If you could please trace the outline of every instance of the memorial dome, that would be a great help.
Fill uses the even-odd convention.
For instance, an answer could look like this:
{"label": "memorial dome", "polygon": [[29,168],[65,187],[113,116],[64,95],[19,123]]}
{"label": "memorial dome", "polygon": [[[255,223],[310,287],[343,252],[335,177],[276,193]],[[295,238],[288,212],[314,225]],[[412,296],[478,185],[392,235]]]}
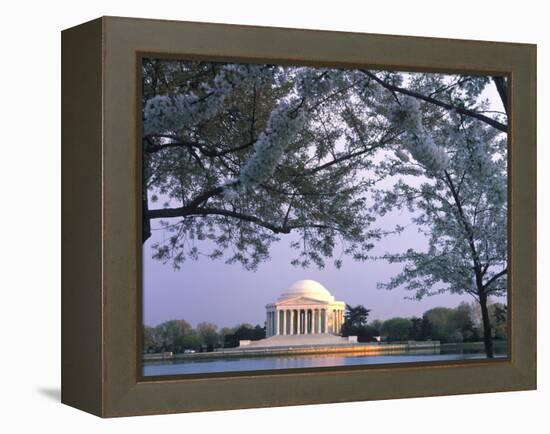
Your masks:
{"label": "memorial dome", "polygon": [[334,302],[334,298],[324,286],[318,282],[313,280],[301,280],[292,284],[289,288],[284,291],[278,299],[278,301],[303,297],[315,300],[324,301],[329,303]]}

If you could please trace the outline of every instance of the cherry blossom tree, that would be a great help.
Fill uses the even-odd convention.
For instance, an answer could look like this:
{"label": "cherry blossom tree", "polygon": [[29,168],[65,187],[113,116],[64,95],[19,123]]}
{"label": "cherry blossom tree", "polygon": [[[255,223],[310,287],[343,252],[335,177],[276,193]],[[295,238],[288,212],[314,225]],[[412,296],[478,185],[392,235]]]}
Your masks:
{"label": "cherry blossom tree", "polygon": [[[488,309],[488,297],[505,295],[507,285],[507,141],[502,129],[476,116],[469,116],[467,112],[478,113],[488,110],[487,104],[479,98],[489,80],[482,77],[448,95],[446,104],[458,105],[462,110],[450,110],[444,105],[436,105],[424,98],[418,98],[414,94],[427,95],[430,89],[445,87],[445,82],[434,83],[434,77],[421,74],[411,80],[409,93],[385,87],[397,97],[387,112],[388,121],[405,132],[399,138],[401,146],[395,153],[403,163],[394,170],[396,181],[391,189],[378,190],[374,211],[382,216],[391,210],[406,208],[413,214],[412,223],[428,237],[428,249],[423,251],[411,248],[404,252],[387,254],[383,257],[391,262],[404,264],[401,272],[379,287],[389,289],[404,287],[413,292],[416,299],[445,292],[471,294],[480,305],[484,332],[484,340],[487,357],[493,357],[492,333]],[[495,121],[502,125],[506,114],[502,113]],[[408,182],[412,173],[416,176],[417,182]],[[397,233],[404,229],[398,226]]]}
{"label": "cherry blossom tree", "polygon": [[[269,256],[269,245],[282,234],[294,233],[291,246],[298,252],[292,261],[295,265],[324,267],[327,257],[340,267],[344,254],[364,260],[381,231],[369,229],[374,218],[368,211],[365,193],[379,175],[368,173],[374,166],[373,155],[395,139],[396,133],[383,117],[365,105],[365,101],[378,99],[381,87],[360,71],[317,68],[146,60],[143,65],[143,152],[143,241],[151,236],[151,222],[170,235],[164,241],[153,243],[156,258],[178,266],[188,258],[196,258],[202,254],[214,258],[224,257],[228,263],[238,262],[251,270]],[[210,240],[215,247],[205,253],[199,244],[203,240]]]}

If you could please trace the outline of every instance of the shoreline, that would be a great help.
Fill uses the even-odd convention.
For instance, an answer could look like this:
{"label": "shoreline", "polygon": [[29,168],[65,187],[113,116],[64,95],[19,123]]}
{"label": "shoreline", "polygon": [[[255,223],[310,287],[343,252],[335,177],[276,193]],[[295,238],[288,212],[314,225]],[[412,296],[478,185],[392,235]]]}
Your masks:
{"label": "shoreline", "polygon": [[145,354],[143,358],[143,362],[150,362],[184,360],[214,359],[249,357],[282,356],[287,355],[343,354],[385,354],[397,352],[431,352],[441,347],[440,341],[411,341],[403,343],[361,343],[330,345],[281,347],[259,348],[249,349],[237,347],[238,348],[222,349],[217,351],[188,354],[179,353],[175,354],[166,353],[158,354]]}

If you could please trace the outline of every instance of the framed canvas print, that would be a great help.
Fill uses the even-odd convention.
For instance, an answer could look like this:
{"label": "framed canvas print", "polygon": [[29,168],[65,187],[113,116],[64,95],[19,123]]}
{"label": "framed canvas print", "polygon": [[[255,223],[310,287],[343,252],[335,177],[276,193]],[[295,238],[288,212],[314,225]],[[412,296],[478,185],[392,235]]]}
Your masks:
{"label": "framed canvas print", "polygon": [[104,17],[62,32],[62,218],[62,402],[104,417],[530,389],[536,388],[536,100],[536,49],[533,45]]}

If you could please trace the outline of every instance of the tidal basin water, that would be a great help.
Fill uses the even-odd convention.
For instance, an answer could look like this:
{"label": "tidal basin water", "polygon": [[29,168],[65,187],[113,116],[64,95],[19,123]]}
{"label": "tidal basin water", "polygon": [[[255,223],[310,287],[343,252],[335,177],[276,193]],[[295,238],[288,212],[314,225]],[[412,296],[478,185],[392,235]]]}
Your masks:
{"label": "tidal basin water", "polygon": [[[299,355],[255,357],[240,357],[205,359],[162,361],[146,361],[143,366],[143,376],[163,376],[193,374],[248,371],[327,367],[384,364],[393,363],[428,362],[485,359],[486,357],[482,346],[469,347],[458,345],[447,346],[443,345],[438,353],[422,353],[407,352],[382,355],[325,354],[321,355]],[[506,357],[506,345],[495,345],[495,358],[501,358]]]}

